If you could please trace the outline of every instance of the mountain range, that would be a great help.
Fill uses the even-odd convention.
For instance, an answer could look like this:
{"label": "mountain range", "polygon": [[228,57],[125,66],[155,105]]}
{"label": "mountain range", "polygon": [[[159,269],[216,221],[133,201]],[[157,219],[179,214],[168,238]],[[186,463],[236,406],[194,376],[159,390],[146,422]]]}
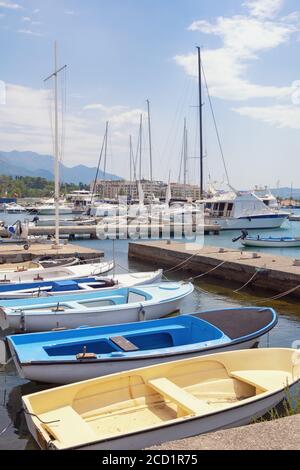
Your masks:
{"label": "mountain range", "polygon": [[[12,151],[8,152],[0,151],[0,174],[13,177],[20,176],[41,177],[50,181],[54,179],[54,160],[52,156],[48,155],[42,155],[28,151]],[[85,184],[89,184],[95,179],[97,168],[95,167],[88,167],[84,165],[79,165],[72,167],[68,167],[60,163],[60,180],[65,183],[72,183],[77,184],[81,183]],[[112,174],[106,173],[106,179],[119,180],[122,178]],[[104,174],[100,169],[98,179],[103,178]]]}

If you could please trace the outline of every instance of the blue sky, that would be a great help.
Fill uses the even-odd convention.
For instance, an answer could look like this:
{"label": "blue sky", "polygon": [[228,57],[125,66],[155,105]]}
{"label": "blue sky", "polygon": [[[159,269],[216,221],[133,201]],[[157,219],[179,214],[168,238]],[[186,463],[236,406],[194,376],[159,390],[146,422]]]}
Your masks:
{"label": "blue sky", "polygon": [[[6,84],[6,104],[0,105],[0,137],[2,150],[31,150],[43,153],[52,153],[50,98],[50,84],[45,87],[42,80],[53,70],[53,40],[58,40],[60,64],[68,64],[66,132],[63,160],[69,166],[82,163],[92,167],[96,165],[106,120],[110,121],[110,136],[108,170],[125,177],[129,175],[128,142],[130,133],[137,144],[139,115],[146,112],[146,98],[151,102],[154,157],[154,174],[157,179],[167,179],[170,169],[173,181],[178,180],[184,117],[188,120],[189,136],[189,182],[198,183],[197,86],[195,45],[203,47],[203,60],[232,186],[243,188],[266,184],[274,187],[278,184],[300,186],[299,160],[300,150],[300,81],[299,49],[300,45],[300,10],[298,0],[67,0],[0,0],[0,22],[1,58],[0,79]],[[205,174],[214,180],[223,181],[224,172],[207,100],[204,92]],[[146,178],[149,173],[147,130],[145,114],[143,157],[143,174]]]}

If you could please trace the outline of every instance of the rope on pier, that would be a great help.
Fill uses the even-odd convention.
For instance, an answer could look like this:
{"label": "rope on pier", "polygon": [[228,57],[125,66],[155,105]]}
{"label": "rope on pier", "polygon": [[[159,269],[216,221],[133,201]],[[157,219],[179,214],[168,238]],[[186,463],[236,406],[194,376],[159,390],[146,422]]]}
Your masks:
{"label": "rope on pier", "polygon": [[259,274],[260,270],[258,269],[244,285],[238,289],[237,289],[232,292],[237,293],[238,293],[245,288],[255,279],[258,274]]}
{"label": "rope on pier", "polygon": [[173,267],[168,270],[165,270],[165,273],[174,272],[178,271],[181,267],[190,262],[194,257],[199,255],[202,250],[199,251],[195,253],[185,260],[177,265]]}
{"label": "rope on pier", "polygon": [[272,297],[266,298],[262,300],[260,300],[260,303],[263,303],[268,302],[274,300],[278,300],[296,291],[296,290],[300,288],[300,285],[298,285],[293,288],[289,290],[282,293],[276,295]]}
{"label": "rope on pier", "polygon": [[185,280],[185,282],[193,282],[195,280],[205,276],[212,272],[216,270],[226,263],[228,261],[224,260],[226,261],[223,261],[219,264],[213,268],[212,268],[206,272],[199,275]]}

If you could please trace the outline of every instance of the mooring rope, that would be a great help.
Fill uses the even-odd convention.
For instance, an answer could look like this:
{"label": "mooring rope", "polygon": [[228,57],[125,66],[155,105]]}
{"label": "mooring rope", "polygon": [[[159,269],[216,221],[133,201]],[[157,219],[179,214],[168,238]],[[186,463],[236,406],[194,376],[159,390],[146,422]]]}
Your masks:
{"label": "mooring rope", "polygon": [[260,270],[257,270],[244,285],[240,287],[240,288],[233,291],[234,293],[238,293],[245,288],[255,279],[258,274],[259,274]]}
{"label": "mooring rope", "polygon": [[187,282],[191,282],[195,281],[195,280],[205,276],[216,270],[226,263],[228,261],[224,260],[226,261],[222,261],[221,263],[214,267],[209,270],[208,271],[196,276],[190,278],[185,280]]}

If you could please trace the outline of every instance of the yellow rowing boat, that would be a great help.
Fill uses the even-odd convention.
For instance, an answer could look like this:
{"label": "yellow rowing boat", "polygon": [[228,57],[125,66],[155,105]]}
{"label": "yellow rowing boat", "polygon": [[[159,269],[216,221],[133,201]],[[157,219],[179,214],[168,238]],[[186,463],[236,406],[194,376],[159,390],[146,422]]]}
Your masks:
{"label": "yellow rowing boat", "polygon": [[28,427],[42,449],[140,449],[169,440],[179,439],[224,428],[246,424],[253,419],[263,415],[283,399],[287,389],[295,386],[300,378],[300,360],[298,351],[290,349],[258,349],[228,352],[178,361],[125,372],[61,387],[26,396],[23,399]]}

